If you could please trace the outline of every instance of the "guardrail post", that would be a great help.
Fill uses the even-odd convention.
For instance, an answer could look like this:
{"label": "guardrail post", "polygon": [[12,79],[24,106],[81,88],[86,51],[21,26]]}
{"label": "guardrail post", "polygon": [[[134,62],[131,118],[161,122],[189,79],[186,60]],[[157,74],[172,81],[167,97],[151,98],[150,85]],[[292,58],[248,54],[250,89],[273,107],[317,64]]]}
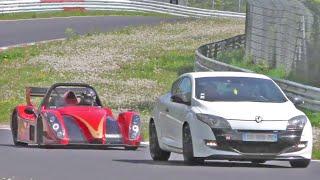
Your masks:
{"label": "guardrail post", "polygon": [[215,60],[217,57],[218,49],[218,45],[217,42],[214,46],[214,56],[213,56]]}

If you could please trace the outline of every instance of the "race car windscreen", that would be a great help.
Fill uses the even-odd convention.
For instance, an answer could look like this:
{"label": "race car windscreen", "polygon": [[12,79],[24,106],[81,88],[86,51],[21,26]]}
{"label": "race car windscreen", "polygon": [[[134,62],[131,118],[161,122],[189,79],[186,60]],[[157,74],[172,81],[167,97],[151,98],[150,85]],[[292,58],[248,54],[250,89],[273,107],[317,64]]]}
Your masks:
{"label": "race car windscreen", "polygon": [[203,78],[196,78],[195,82],[196,84],[196,98],[201,100],[208,101],[225,101],[232,102],[230,101],[239,102],[263,102],[280,103],[288,101],[283,94],[273,81],[266,79],[255,78],[241,77],[205,77]]}
{"label": "race car windscreen", "polygon": [[50,95],[48,103],[49,107],[54,108],[68,106],[98,106],[97,100],[97,96],[94,90],[90,88],[86,87],[63,87],[59,86],[52,90],[51,94]]}

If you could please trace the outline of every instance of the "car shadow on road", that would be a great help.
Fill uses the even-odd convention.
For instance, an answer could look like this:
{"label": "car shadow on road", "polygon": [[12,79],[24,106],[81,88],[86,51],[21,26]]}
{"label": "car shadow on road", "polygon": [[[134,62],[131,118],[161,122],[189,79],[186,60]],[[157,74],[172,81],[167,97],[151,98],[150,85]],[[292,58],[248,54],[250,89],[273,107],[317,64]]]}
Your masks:
{"label": "car shadow on road", "polygon": [[246,168],[248,167],[253,168],[291,168],[287,166],[276,165],[266,164],[255,164],[247,162],[231,162],[211,161],[207,161],[203,164],[197,165],[188,165],[183,162],[184,161],[173,160],[165,162],[158,162],[151,160],[129,160],[119,159],[115,159],[112,161],[120,162],[138,164],[142,164],[162,166],[184,166],[189,167],[187,166],[206,167],[226,167],[237,168],[241,167]]}
{"label": "car shadow on road", "polygon": [[140,147],[136,150],[128,150],[123,148],[125,147],[112,147],[94,146],[87,146],[89,147],[83,146],[51,146],[39,147],[36,145],[20,146],[16,146],[12,144],[0,144],[0,147],[18,148],[31,149],[46,149],[63,150],[67,149],[76,150],[111,150],[128,151],[141,151],[143,147],[144,148],[145,148],[144,146]]}

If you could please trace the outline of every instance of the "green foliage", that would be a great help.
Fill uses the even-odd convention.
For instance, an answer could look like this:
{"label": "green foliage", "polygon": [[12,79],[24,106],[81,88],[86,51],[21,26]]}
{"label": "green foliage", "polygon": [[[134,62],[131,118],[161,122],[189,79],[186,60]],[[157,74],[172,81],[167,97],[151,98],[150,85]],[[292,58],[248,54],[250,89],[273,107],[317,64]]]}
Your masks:
{"label": "green foliage", "polygon": [[257,73],[264,74],[273,78],[277,78],[284,79],[288,77],[288,75],[284,68],[271,68],[262,60],[258,62],[260,63],[255,64],[252,59],[251,57],[245,57],[244,54],[245,54],[244,49],[238,49],[236,50],[220,53],[217,58],[218,59],[223,62],[239,67],[243,68],[248,69]]}
{"label": "green foliage", "polygon": [[125,79],[129,78],[148,79],[156,81],[165,87],[165,89],[169,90],[173,81],[180,75],[184,73],[191,72],[193,71],[194,61],[194,54],[189,52],[171,51],[164,55],[157,57],[155,57],[149,61],[145,62],[146,61],[138,61],[131,64],[128,64],[121,68],[118,72],[119,77]]}
{"label": "green foliage", "polygon": [[5,65],[2,65],[1,70],[2,72],[0,78],[0,83],[2,87],[2,92],[0,92],[1,99],[0,102],[0,123],[8,122],[11,114],[10,113],[16,105],[25,103],[25,95],[24,97],[25,89],[25,85],[37,85],[44,84],[48,86],[52,83],[64,79],[59,75],[52,71],[44,70],[43,66],[36,66],[16,60]]}
{"label": "green foliage", "polygon": [[319,161],[320,157],[320,150],[317,150],[317,149],[313,151],[312,158],[314,159],[318,159]]}
{"label": "green foliage", "polygon": [[316,112],[309,110],[305,109],[301,109],[308,117],[310,120],[312,125],[315,126],[320,127],[320,112]]}
{"label": "green foliage", "polygon": [[29,63],[28,60],[32,57],[39,55],[42,50],[45,47],[41,45],[38,46],[34,45],[34,46],[15,48],[4,51],[0,53],[0,65],[1,69],[0,84],[1,91],[0,92],[0,123],[7,123],[11,114],[10,113],[16,105],[20,104],[25,103],[25,84],[29,85],[50,84],[50,83],[60,79],[59,75],[49,69],[45,69],[41,64],[36,65]]}
{"label": "green foliage", "polygon": [[35,56],[39,54],[39,50],[37,46],[29,46],[31,47],[19,48],[15,48],[4,51],[0,53],[0,64],[5,63],[7,63],[11,61],[16,60],[18,59],[23,61],[31,57]]}

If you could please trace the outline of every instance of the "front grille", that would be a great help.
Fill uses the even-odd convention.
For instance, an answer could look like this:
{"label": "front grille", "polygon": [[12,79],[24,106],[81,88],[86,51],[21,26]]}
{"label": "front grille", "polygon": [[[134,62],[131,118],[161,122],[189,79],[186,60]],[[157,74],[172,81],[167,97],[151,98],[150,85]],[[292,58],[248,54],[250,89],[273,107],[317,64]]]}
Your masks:
{"label": "front grille", "polygon": [[108,117],[106,123],[106,133],[109,134],[118,134],[120,133],[120,129],[118,123],[119,122],[111,117]]}
{"label": "front grille", "polygon": [[64,121],[69,140],[69,143],[83,143],[87,142],[87,141],[83,135],[77,123],[73,117],[69,116],[63,116]]}
{"label": "front grille", "polygon": [[293,144],[283,143],[285,144],[279,143],[275,143],[257,142],[230,142],[223,145],[225,146],[242,153],[257,154],[276,154],[280,153],[286,149],[287,148],[291,147]]}
{"label": "front grille", "polygon": [[[213,132],[216,138],[218,145],[219,149],[223,150],[232,151],[238,152],[244,154],[277,154],[286,152],[294,146],[299,143],[302,131],[252,131],[238,130],[224,129],[226,130],[220,129],[218,130],[213,128]],[[278,137],[278,142],[252,142],[242,141],[242,133],[276,133]]]}
{"label": "front grille", "polygon": [[119,125],[117,120],[113,119],[112,117],[108,117],[106,123],[106,144],[121,144],[123,143],[123,139],[121,134],[120,131]]}

